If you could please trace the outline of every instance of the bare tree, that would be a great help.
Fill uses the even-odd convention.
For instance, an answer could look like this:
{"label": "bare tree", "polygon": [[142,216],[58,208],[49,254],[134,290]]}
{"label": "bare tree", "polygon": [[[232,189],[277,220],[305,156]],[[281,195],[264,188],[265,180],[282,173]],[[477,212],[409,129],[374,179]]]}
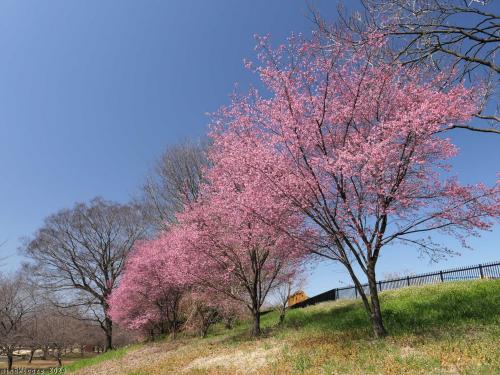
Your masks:
{"label": "bare tree", "polygon": [[24,328],[24,333],[23,348],[30,350],[30,356],[27,363],[31,363],[37,350],[42,350],[42,359],[46,360],[50,354],[56,359],[61,367],[63,351],[66,352],[68,348],[72,351],[74,346],[79,345],[82,354],[84,346],[96,342],[91,334],[97,328],[101,334],[101,329],[93,322],[78,319],[78,313],[77,308],[70,316],[63,314],[51,303],[45,299],[41,293],[35,288],[35,307],[28,320],[23,324]]}
{"label": "bare tree", "polygon": [[[8,256],[0,256],[0,276],[1,274],[1,268],[6,264],[4,263],[8,258]],[[7,242],[5,241],[0,243],[0,248]]]}
{"label": "bare tree", "polygon": [[287,309],[289,308],[290,298],[293,294],[299,291],[304,287],[306,280],[304,274],[297,273],[293,278],[289,278],[285,279],[277,285],[274,291],[275,298],[278,302],[279,320],[279,325],[282,325],[284,323]]}
{"label": "bare tree", "polygon": [[[94,324],[89,322],[80,320],[74,317],[61,314],[59,310],[50,304],[43,304],[37,309],[36,314],[35,321],[32,327],[36,332],[36,339],[37,347],[42,349],[45,359],[48,354],[49,350],[59,366],[62,366],[62,358],[68,348],[72,351],[75,345],[79,345],[83,354],[83,347],[90,342],[87,332],[92,331]],[[78,317],[78,312],[73,315]],[[33,346],[32,351],[31,358],[33,354]]]}
{"label": "bare tree", "polygon": [[386,273],[383,274],[383,279],[386,280],[399,279],[404,278],[410,276],[415,276],[415,273],[412,271],[408,269],[402,269],[404,270],[390,272]]}
{"label": "bare tree", "polygon": [[199,332],[201,337],[204,338],[207,336],[209,328],[213,325],[219,322],[222,318],[220,314],[218,309],[214,306],[199,304],[196,307],[196,316],[198,317],[199,327]]}
{"label": "bare tree", "polygon": [[449,129],[460,128],[475,131],[500,134],[500,116],[498,83],[500,68],[497,52],[500,46],[500,17],[498,13],[498,0],[360,0],[364,6],[365,12],[346,13],[343,8],[339,8],[340,22],[336,25],[328,25],[316,10],[312,10],[314,20],[322,32],[338,41],[344,28],[362,37],[357,42],[363,44],[363,34],[372,36],[374,32],[389,36],[393,42],[391,46],[394,50],[394,58],[406,64],[425,64],[434,69],[456,73],[456,79],[474,83],[483,82],[486,88],[481,107],[476,117],[482,120],[484,126],[456,125]]}
{"label": "bare tree", "polygon": [[167,149],[157,162],[151,174],[147,179],[143,187],[143,199],[144,209],[146,216],[153,225],[155,229],[160,230],[166,229],[170,223],[175,222],[175,214],[182,210],[185,205],[188,205],[196,200],[198,196],[198,188],[201,180],[204,167],[208,164],[206,152],[207,145],[200,143],[194,143],[187,141]]}
{"label": "bare tree", "polygon": [[30,315],[34,309],[34,300],[29,288],[23,279],[18,273],[10,277],[0,276],[0,349],[7,357],[8,370],[12,370],[14,352],[24,342],[26,335],[25,328]]}
{"label": "bare tree", "polygon": [[[108,314],[108,298],[120,277],[126,260],[136,241],[144,236],[144,224],[142,214],[137,205],[112,203],[96,197],[89,204],[79,203],[72,208],[63,210],[46,218],[43,225],[32,238],[28,239],[24,248],[24,253],[31,261],[29,267],[37,284],[46,290],[54,305],[71,314],[76,307],[80,310],[78,318],[97,321],[106,335],[106,348],[111,350],[113,323]],[[80,318],[82,313],[86,318]]]}

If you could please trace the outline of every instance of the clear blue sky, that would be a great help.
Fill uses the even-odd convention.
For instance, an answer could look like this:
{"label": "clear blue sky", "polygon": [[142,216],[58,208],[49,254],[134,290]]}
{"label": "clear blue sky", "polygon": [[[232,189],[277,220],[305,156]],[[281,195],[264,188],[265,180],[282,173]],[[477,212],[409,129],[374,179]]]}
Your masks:
{"label": "clear blue sky", "polygon": [[[168,145],[184,139],[203,136],[207,124],[206,112],[213,111],[226,102],[237,81],[244,87],[256,79],[243,68],[242,59],[253,57],[254,33],[271,34],[274,40],[281,41],[292,32],[310,33],[312,26],[304,0],[214,1],[125,1],[70,1],[66,0],[36,1],[4,0],[0,4],[0,241],[7,241],[0,249],[0,255],[11,255],[2,270],[14,269],[22,259],[16,255],[20,237],[30,234],[40,226],[44,217],[77,201],[84,201],[98,195],[110,200],[125,201],[135,194],[154,160]],[[472,243],[476,250],[437,265],[430,265],[410,248],[390,248],[380,261],[379,274],[401,270],[417,272],[499,259],[499,228]],[[500,137],[460,132],[452,134],[464,153],[456,159],[457,171],[465,182],[493,181],[498,170]],[[310,278],[307,293],[312,294],[347,283],[348,278],[339,266],[319,265]],[[335,1],[315,1],[318,8],[331,18],[335,17]]]}

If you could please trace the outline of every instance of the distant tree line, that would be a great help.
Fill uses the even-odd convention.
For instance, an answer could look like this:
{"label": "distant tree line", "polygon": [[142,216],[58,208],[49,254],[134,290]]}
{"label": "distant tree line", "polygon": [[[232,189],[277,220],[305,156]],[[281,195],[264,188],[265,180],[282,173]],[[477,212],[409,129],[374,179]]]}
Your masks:
{"label": "distant tree line", "polygon": [[27,359],[29,364],[35,358],[35,352],[39,353],[37,358],[45,360],[53,358],[62,366],[62,361],[67,352],[77,352],[83,357],[85,350],[99,351],[104,349],[105,343],[105,338],[98,326],[86,320],[75,309],[70,316],[57,309],[46,297],[43,290],[39,289],[26,275],[22,269],[18,272],[0,276],[0,349],[7,359],[7,369],[12,369],[14,359],[20,352],[29,353]]}

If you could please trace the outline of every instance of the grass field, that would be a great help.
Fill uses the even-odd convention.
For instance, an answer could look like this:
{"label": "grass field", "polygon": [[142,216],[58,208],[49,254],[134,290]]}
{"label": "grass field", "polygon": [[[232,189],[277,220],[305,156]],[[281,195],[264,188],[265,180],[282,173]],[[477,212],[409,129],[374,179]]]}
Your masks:
{"label": "grass field", "polygon": [[[49,359],[45,360],[35,359],[30,363],[26,360],[19,359],[14,361],[13,366],[14,369],[48,369],[57,367],[59,365],[55,359]],[[0,360],[0,374],[2,374],[2,370],[5,370],[7,367],[7,361],[5,357]],[[73,363],[74,359],[67,360],[63,360],[63,364],[69,364]],[[21,371],[17,373],[22,373]],[[29,373],[28,371],[24,373]]]}
{"label": "grass field", "polygon": [[91,360],[77,361],[68,367],[68,371],[81,375],[99,374],[106,375],[212,374],[466,374],[500,374],[500,280],[480,280],[401,289],[381,294],[383,312],[390,335],[382,340],[374,340],[371,336],[370,326],[360,301],[337,301],[289,311],[284,327],[276,327],[278,318],[275,312],[263,316],[264,336],[256,340],[248,338],[248,325],[243,323],[229,332],[217,326],[206,339],[185,337],[151,344],[137,345],[102,355]]}
{"label": "grass field", "polygon": [[[34,358],[30,364],[28,360],[21,356],[14,356],[13,369],[15,374],[16,369],[23,369],[16,372],[20,374],[37,373],[33,370],[52,369],[59,367],[57,361],[53,356],[48,356],[46,360],[43,360],[36,356]],[[63,355],[62,360],[63,366],[70,367],[75,360],[79,362],[86,362],[96,355],[93,353],[85,353],[84,358],[78,353],[70,353]],[[7,368],[7,356],[0,356],[0,375],[4,373],[3,371]],[[50,374],[50,371],[45,371],[45,374]],[[38,373],[42,373],[40,370]]]}

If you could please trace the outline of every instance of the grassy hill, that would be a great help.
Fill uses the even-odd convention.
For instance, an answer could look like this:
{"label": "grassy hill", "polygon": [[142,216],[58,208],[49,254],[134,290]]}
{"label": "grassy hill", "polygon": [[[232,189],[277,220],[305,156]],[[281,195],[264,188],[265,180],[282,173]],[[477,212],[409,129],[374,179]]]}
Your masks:
{"label": "grassy hill", "polygon": [[72,364],[68,369],[71,373],[82,375],[98,374],[115,375],[194,374],[427,374],[500,374],[500,280],[479,280],[409,288],[381,293],[381,299],[386,325],[391,335],[383,340],[372,340],[369,322],[359,301],[337,301],[289,311],[284,327],[276,327],[278,317],[274,312],[263,316],[264,336],[254,341],[247,336],[248,326],[245,322],[229,332],[217,326],[207,339],[184,337],[152,344],[136,345]]}

